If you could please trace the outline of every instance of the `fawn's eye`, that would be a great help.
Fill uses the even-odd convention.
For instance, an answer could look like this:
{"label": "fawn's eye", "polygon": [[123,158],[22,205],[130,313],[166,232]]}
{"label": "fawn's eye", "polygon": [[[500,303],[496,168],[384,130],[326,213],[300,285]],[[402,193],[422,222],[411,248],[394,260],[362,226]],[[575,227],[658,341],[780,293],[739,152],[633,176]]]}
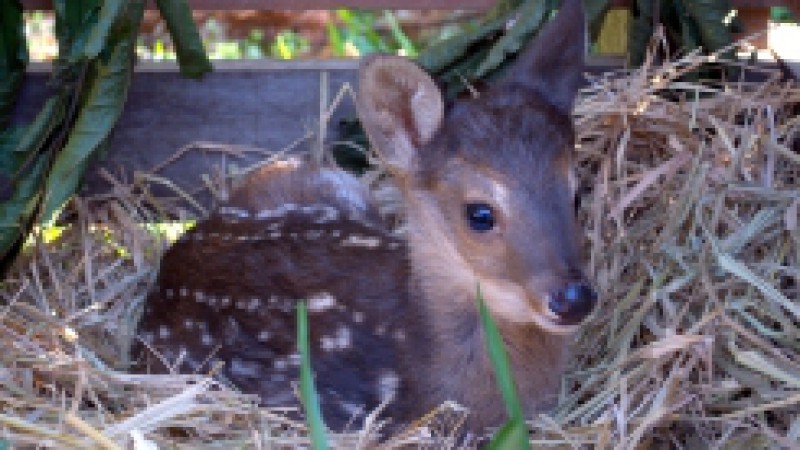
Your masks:
{"label": "fawn's eye", "polygon": [[485,232],[490,230],[494,227],[495,221],[494,213],[492,207],[484,203],[467,203],[465,210],[466,218],[471,228],[476,231],[481,232]]}

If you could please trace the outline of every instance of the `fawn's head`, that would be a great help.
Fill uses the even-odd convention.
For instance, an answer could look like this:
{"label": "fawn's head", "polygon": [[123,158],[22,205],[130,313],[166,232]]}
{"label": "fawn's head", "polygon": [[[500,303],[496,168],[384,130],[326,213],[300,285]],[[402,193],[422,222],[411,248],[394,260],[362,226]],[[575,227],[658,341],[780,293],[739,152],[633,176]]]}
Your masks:
{"label": "fawn's head", "polygon": [[582,74],[585,43],[584,16],[580,0],[566,0],[557,17],[548,23],[503,79],[477,98],[457,101],[446,112],[441,93],[431,78],[417,66],[401,57],[379,56],[366,60],[361,67],[358,106],[362,121],[383,162],[399,184],[406,201],[413,270],[423,291],[430,300],[449,304],[436,306],[450,311],[473,299],[478,282],[489,307],[499,319],[519,323],[534,323],[546,331],[556,333],[570,332],[591,311],[596,298],[581,272],[579,235],[573,205],[572,154],[574,134],[570,113]]}

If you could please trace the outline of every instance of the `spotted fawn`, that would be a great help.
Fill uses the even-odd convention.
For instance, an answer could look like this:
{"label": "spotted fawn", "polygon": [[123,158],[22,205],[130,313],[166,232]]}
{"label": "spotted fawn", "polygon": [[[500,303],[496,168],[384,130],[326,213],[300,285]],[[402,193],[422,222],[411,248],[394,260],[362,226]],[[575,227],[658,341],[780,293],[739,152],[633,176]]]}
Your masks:
{"label": "spotted fawn", "polygon": [[581,270],[580,241],[573,205],[572,151],[575,137],[570,112],[581,81],[585,41],[582,1],[569,0],[504,76],[477,97],[457,100],[445,110],[442,94],[430,77],[414,63],[396,56],[365,57],[359,72],[358,112],[378,155],[403,197],[404,233],[395,233],[381,217],[368,189],[346,171],[301,164],[271,164],[250,175],[231,198],[170,248],[163,260],[156,287],[147,299],[139,329],[139,370],[201,372],[222,363],[219,376],[241,391],[258,394],[264,406],[299,405],[293,385],[298,378],[300,357],[296,352],[295,305],[300,298],[308,302],[312,365],[325,421],[334,429],[391,398],[386,415],[401,423],[417,418],[449,399],[469,408],[468,425],[475,429],[502,423],[506,414],[485,347],[475,301],[478,285],[503,337],[526,414],[532,414],[554,404],[570,336],[593,308],[596,296]]}

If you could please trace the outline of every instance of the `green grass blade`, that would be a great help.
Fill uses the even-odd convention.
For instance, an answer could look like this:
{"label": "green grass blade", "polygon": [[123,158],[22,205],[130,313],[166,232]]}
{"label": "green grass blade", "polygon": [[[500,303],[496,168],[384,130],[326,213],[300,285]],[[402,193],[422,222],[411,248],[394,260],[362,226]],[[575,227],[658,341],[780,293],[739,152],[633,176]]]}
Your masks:
{"label": "green grass blade", "polygon": [[508,413],[511,418],[498,432],[493,438],[489,448],[502,449],[530,449],[527,427],[508,358],[502,337],[491,315],[486,306],[478,286],[477,295],[477,302],[489,356],[495,372],[496,379]]}
{"label": "green grass blade", "polygon": [[486,447],[486,450],[515,450],[530,449],[527,426],[524,420],[518,419],[511,419],[504,424],[495,434]]}
{"label": "green grass blade", "polygon": [[191,10],[186,0],[156,0],[157,6],[175,43],[176,53],[182,75],[191,78],[199,78],[211,71],[212,67],[202,43],[201,37],[192,17]]}
{"label": "green grass blade", "polygon": [[310,358],[307,308],[304,301],[300,301],[297,306],[297,332],[298,352],[301,358],[300,373],[300,390],[301,398],[305,412],[307,424],[309,428],[312,442],[312,448],[316,450],[328,450],[326,431],[322,416],[318,398],[314,384]]}

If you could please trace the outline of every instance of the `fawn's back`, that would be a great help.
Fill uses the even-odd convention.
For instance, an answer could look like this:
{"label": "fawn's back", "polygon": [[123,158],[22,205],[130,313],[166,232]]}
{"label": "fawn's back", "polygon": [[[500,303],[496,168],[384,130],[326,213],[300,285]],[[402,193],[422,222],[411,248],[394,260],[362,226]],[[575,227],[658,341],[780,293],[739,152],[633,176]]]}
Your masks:
{"label": "fawn's back", "polygon": [[143,365],[151,370],[207,371],[217,362],[224,362],[223,377],[242,390],[259,394],[265,405],[297,405],[292,383],[298,376],[294,318],[295,301],[309,301],[312,362],[326,422],[336,429],[390,397],[389,415],[402,422],[417,417],[444,401],[453,400],[471,408],[470,426],[499,425],[505,412],[484,347],[474,300],[478,284],[506,343],[524,407],[529,414],[553,404],[562,371],[568,337],[592,309],[596,296],[582,275],[579,238],[572,205],[571,150],[574,141],[570,113],[581,75],[585,37],[581,0],[567,0],[561,11],[503,79],[478,98],[458,101],[445,112],[441,93],[428,75],[403,57],[367,57],[360,70],[358,110],[373,144],[402,195],[406,222],[404,236],[395,235],[380,217],[369,193],[350,175],[338,170],[304,166],[269,166],[252,175],[230,201],[175,244],[165,255],[157,286],[147,300],[140,330]]}

